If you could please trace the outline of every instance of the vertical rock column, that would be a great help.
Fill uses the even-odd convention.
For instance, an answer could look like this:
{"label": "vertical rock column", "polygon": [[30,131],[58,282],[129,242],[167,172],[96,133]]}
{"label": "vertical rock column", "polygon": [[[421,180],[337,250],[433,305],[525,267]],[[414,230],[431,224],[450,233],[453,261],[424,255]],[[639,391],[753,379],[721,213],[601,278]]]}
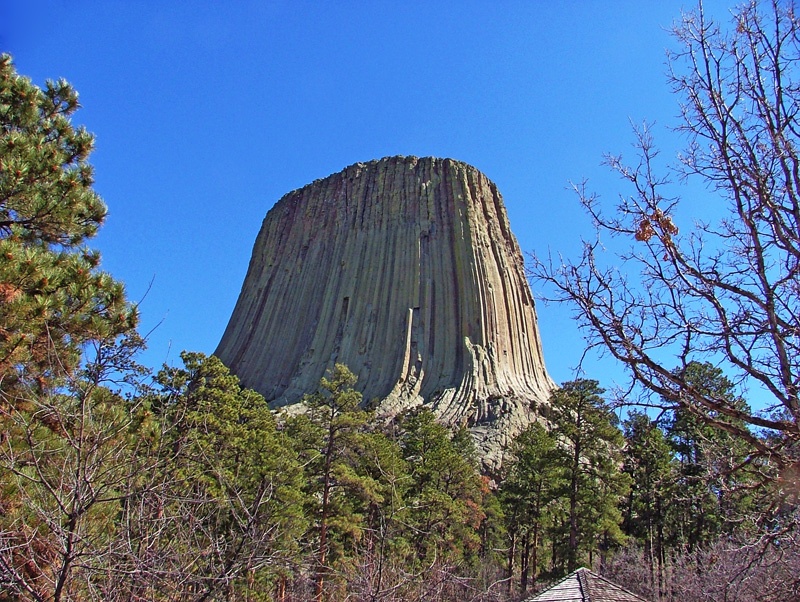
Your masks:
{"label": "vertical rock column", "polygon": [[378,401],[380,413],[391,415],[418,404],[428,404],[446,424],[468,424],[487,468],[499,463],[502,447],[535,417],[532,406],[546,401],[553,386],[544,366],[533,301],[524,273],[523,260],[496,186],[472,166],[449,159],[394,157],[355,165],[286,195],[268,212],[258,235],[240,297],[216,353],[240,378],[243,384],[264,394],[274,407],[298,402],[304,394],[315,390],[320,379],[337,361],[346,364],[356,375],[365,399]]}

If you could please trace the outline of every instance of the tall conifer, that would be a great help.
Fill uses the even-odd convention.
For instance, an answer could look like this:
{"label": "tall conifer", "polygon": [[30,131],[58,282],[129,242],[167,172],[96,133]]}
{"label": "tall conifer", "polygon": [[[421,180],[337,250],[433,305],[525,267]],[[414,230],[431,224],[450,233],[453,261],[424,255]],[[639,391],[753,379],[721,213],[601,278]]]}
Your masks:
{"label": "tall conifer", "polygon": [[95,139],[84,128],[72,125],[71,118],[79,107],[77,92],[64,80],[48,81],[43,89],[16,73],[10,55],[0,55],[0,393],[0,408],[23,404],[27,395],[48,390],[79,367],[82,347],[91,340],[105,340],[132,328],[136,322],[136,310],[127,303],[122,284],[99,270],[100,255],[84,245],[95,234],[107,215],[105,205],[93,188],[93,170],[88,160]]}

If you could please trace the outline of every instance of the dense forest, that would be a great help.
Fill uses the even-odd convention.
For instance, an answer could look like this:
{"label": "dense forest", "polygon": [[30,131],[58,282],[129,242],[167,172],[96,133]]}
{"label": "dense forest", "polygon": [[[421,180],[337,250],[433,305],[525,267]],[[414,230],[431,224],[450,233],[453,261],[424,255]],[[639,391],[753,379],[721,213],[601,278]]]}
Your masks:
{"label": "dense forest", "polygon": [[[733,217],[724,236],[733,241],[733,256],[762,258],[762,281],[779,283],[762,296],[729,277],[714,282],[728,292],[740,292],[756,309],[745,307],[716,348],[701,348],[708,333],[695,321],[689,342],[711,355],[750,353],[740,367],[765,376],[759,381],[780,402],[764,411],[751,408],[739,384],[714,363],[688,355],[665,369],[617,350],[652,394],[642,410],[625,409],[592,378],[564,382],[539,411],[541,419],[514,439],[500,474],[482,475],[469,433],[438,425],[431,411],[420,407],[389,422],[377,421],[356,390],[354,374],[340,364],[305,397],[305,412],[272,412],[261,395],[245,389],[217,358],[184,351],[181,366],[154,370],[136,362],[146,342],[137,330],[137,307],[126,298],[123,284],[100,269],[100,255],[86,246],[105,219],[106,207],[92,187],[92,135],[71,122],[78,106],[77,93],[66,81],[49,82],[41,89],[16,72],[10,56],[0,57],[0,601],[226,600],[517,601],[579,567],[588,566],[653,601],[788,601],[800,598],[798,406],[795,342],[800,206],[788,181],[799,183],[794,128],[800,97],[785,68],[786,89],[779,112],[769,137],[743,127],[735,140],[756,137],[749,166],[763,166],[769,140],[783,145],[752,189],[771,202]],[[800,42],[796,17],[774,4],[770,30],[757,12],[740,12],[737,33],[761,59],[782,43],[796,59]],[[677,260],[677,231],[665,210],[644,206],[628,233],[655,252],[654,258],[678,267],[687,283],[693,266]],[[686,301],[658,314],[665,323],[698,304],[675,286],[667,288]],[[773,247],[744,246],[734,227],[737,218],[748,226],[759,244],[772,235]],[[773,379],[760,354],[770,344],[782,351]],[[615,322],[619,345],[634,355],[636,342]],[[748,330],[759,307],[768,315],[753,334]],[[699,47],[708,49],[712,30],[701,26]],[[708,286],[697,294],[728,307]],[[591,318],[599,303],[588,299],[585,314]],[[721,253],[707,275],[725,264]],[[777,173],[785,178],[779,187],[768,179]],[[775,50],[776,66],[789,59]],[[645,158],[651,147],[640,137]]]}

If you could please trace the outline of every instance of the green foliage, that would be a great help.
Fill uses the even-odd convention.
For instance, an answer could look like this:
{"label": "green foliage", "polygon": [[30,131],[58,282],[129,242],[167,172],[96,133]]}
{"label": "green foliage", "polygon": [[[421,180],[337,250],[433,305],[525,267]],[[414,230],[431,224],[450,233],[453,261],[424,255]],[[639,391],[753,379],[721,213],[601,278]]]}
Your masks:
{"label": "green foliage", "polygon": [[0,380],[4,389],[0,405],[24,403],[25,394],[19,389],[40,390],[59,384],[59,379],[78,370],[82,348],[87,342],[111,338],[133,328],[137,319],[135,310],[126,302],[122,285],[97,269],[100,255],[82,246],[84,242],[95,234],[106,214],[106,207],[93,189],[92,169],[87,160],[93,145],[93,137],[83,128],[73,126],[69,120],[79,106],[76,92],[66,81],[48,82],[43,90],[16,73],[9,55],[0,55],[0,259]]}
{"label": "green foliage", "polygon": [[677,467],[672,450],[662,430],[643,412],[632,412],[624,422],[626,442],[624,472],[630,476],[632,483],[631,491],[626,505],[625,520],[626,532],[646,543],[652,543],[654,538],[658,538],[662,546],[667,514],[677,487]]}
{"label": "green foliage", "polygon": [[0,444],[0,588],[35,599],[78,599],[85,594],[86,581],[104,573],[117,546],[116,529],[120,505],[124,500],[133,469],[130,459],[144,442],[137,436],[138,429],[131,411],[134,407],[129,399],[109,387],[121,370],[142,375],[130,358],[142,344],[133,332],[128,340],[101,342],[87,369],[67,381],[58,392],[31,394],[13,411],[3,415],[4,432]]}
{"label": "green foliage", "polygon": [[[345,366],[337,365],[331,375],[321,381],[320,391],[306,398],[308,413],[281,417],[281,428],[291,440],[306,471],[305,513],[311,520],[311,528],[304,539],[307,557],[313,555],[314,598],[346,596],[347,584],[355,579],[363,582],[363,595],[377,599],[397,587],[398,574],[409,585],[423,582],[444,567],[473,566],[491,543],[502,512],[477,470],[474,446],[466,428],[453,432],[436,421],[432,411],[424,409],[406,413],[382,431],[370,412],[361,409],[361,396],[352,388],[356,379]],[[495,525],[486,524],[487,510],[499,519]],[[354,566],[360,566],[358,578],[354,573]]]}
{"label": "green foliage", "polygon": [[623,437],[617,425],[616,416],[602,397],[603,391],[595,380],[582,379],[565,383],[551,395],[551,405],[547,417],[551,424],[551,431],[565,455],[565,472],[568,485],[566,496],[568,503],[567,546],[567,571],[578,568],[580,554],[585,551],[590,557],[595,550],[622,542],[624,538],[619,527],[621,520],[619,502],[627,493],[630,484],[627,475],[621,472]]}
{"label": "green foliage", "polygon": [[381,503],[384,499],[381,489],[369,467],[370,460],[380,460],[382,456],[378,439],[367,431],[366,426],[372,417],[371,413],[361,409],[361,395],[355,390],[356,376],[341,364],[336,364],[329,378],[325,377],[320,380],[320,390],[304,399],[309,413],[286,420],[286,428],[295,442],[295,447],[305,467],[306,481],[306,511],[313,528],[306,538],[307,547],[317,552],[315,591],[317,599],[322,598],[326,580],[332,575],[334,566],[344,560],[363,539],[367,516],[371,505]]}
{"label": "green foliage", "polygon": [[[765,468],[761,462],[752,463],[752,450],[746,441],[725,430],[709,425],[707,421],[680,406],[669,414],[665,424],[668,440],[678,460],[678,494],[673,501],[681,519],[675,539],[693,548],[713,539],[723,533],[731,533],[753,519],[753,485],[761,480],[760,472]],[[702,395],[721,400],[726,406],[749,412],[747,405],[743,399],[736,395],[734,386],[723,374],[721,370],[708,363],[691,362],[682,370],[681,378]],[[713,416],[717,422],[746,429],[743,422],[727,416]]]}
{"label": "green foliage", "polygon": [[[763,494],[757,494],[761,484],[770,479],[770,467],[759,460],[747,441],[718,426],[737,421],[736,428],[744,427],[743,422],[726,415],[713,415],[714,426],[687,406],[677,406],[657,423],[641,412],[632,412],[625,423],[625,472],[631,476],[633,484],[625,509],[624,530],[639,547],[646,560],[650,589],[660,595],[664,594],[669,578],[670,566],[682,553],[699,554],[723,538],[728,541],[749,536],[771,516],[769,500],[763,499],[770,489],[762,489]],[[680,377],[698,394],[744,412],[750,412],[744,400],[737,396],[733,385],[718,368],[708,363],[690,362],[681,372]]]}
{"label": "green foliage", "polygon": [[674,503],[679,494],[678,469],[671,446],[657,423],[641,412],[631,412],[624,424],[626,441],[624,471],[631,479],[631,490],[624,508],[623,531],[643,548],[649,567],[649,578],[652,585],[664,583],[664,568],[667,561],[667,548],[674,536],[673,527],[679,513]]}
{"label": "green foliage", "polygon": [[[620,217],[603,218],[592,196],[582,198],[601,230],[635,237],[646,286],[635,290],[595,263],[594,246],[587,246],[584,261],[559,273],[538,262],[536,271],[584,309],[599,341],[626,364],[667,414],[660,422],[633,411],[624,423],[624,438],[596,380],[572,380],[554,392],[542,419],[516,437],[497,497],[477,472],[474,444],[466,427],[450,432],[427,408],[408,412],[391,425],[378,425],[363,406],[353,373],[339,364],[306,401],[308,413],[276,419],[261,396],[244,388],[218,359],[184,352],[182,368],[163,368],[151,389],[141,382],[151,374],[134,360],[144,343],[135,331],[137,317],[120,283],[99,269],[100,255],[86,246],[106,217],[106,207],[92,187],[92,135],[70,122],[79,107],[77,92],[65,81],[49,82],[41,89],[15,72],[10,56],[0,55],[0,600],[285,600],[287,583],[295,582],[298,599],[323,599],[446,599],[468,592],[479,567],[489,572],[503,541],[509,587],[518,572],[521,591],[542,576],[553,577],[607,554],[628,538],[643,550],[653,593],[666,595],[665,583],[684,551],[694,559],[685,577],[717,571],[719,550],[747,552],[732,578],[744,583],[761,555],[787,583],[798,573],[785,560],[796,556],[796,527],[798,432],[796,325],[797,204],[793,185],[763,185],[762,179],[795,182],[795,169],[740,169],[741,157],[767,167],[795,161],[793,115],[794,91],[787,86],[769,102],[759,85],[781,86],[787,55],[770,53],[771,36],[794,38],[798,22],[792,11],[774,3],[768,32],[754,3],[738,12],[735,35],[727,39],[699,15],[686,20],[677,32],[691,62],[688,77],[673,73],[673,83],[689,98],[687,132],[724,153],[692,145],[687,170],[720,175],[737,202],[720,230],[701,226],[697,236],[681,240],[671,218],[673,201],[655,191],[664,183],[648,169],[656,154],[647,131],[639,133],[640,166],[630,170],[614,157],[609,161],[641,194],[623,198]],[[690,359],[710,350],[775,397],[766,412],[753,412],[719,368]],[[760,110],[738,116],[724,109],[727,92],[745,90]],[[653,360],[650,351],[660,345],[678,349],[682,369],[670,371]],[[749,138],[776,115],[786,122],[754,146]],[[755,494],[769,481],[783,496],[766,502]],[[738,537],[768,534],[765,546],[738,546]],[[698,57],[738,67],[720,72],[693,61]],[[740,49],[750,56],[752,73],[742,80]],[[725,243],[704,257],[703,236]]]}
{"label": "green foliage", "polygon": [[501,499],[504,505],[508,538],[507,573],[510,589],[516,557],[520,555],[520,591],[527,591],[529,579],[533,583],[546,564],[545,533],[555,527],[554,503],[566,488],[566,476],[563,451],[559,448],[556,439],[540,423],[534,423],[516,437],[511,449],[511,458],[507,477],[501,487]]}
{"label": "green foliage", "polygon": [[[92,167],[87,163],[94,137],[69,121],[78,108],[77,93],[64,81],[48,82],[43,90],[15,72],[10,56],[0,55],[0,434],[0,588],[36,599],[71,599],[87,589],[85,579],[100,572],[113,546],[116,515],[130,471],[129,456],[138,445],[129,396],[144,373],[131,358],[144,345],[134,330],[137,312],[126,301],[122,285],[98,269],[99,255],[83,246],[102,223],[107,209],[92,188]],[[116,379],[126,379],[124,395]]]}
{"label": "green foliage", "polygon": [[524,591],[541,576],[557,577],[573,570],[582,563],[591,566],[596,553],[603,555],[626,540],[621,528],[621,505],[630,488],[630,476],[622,472],[624,440],[615,415],[602,396],[603,392],[596,381],[584,379],[565,383],[551,394],[550,404],[542,410],[548,426],[535,423],[517,436],[511,449],[507,478],[500,487],[507,532],[506,576],[509,593],[519,564],[520,590]]}
{"label": "green foliage", "polygon": [[409,465],[411,481],[406,493],[407,510],[404,516],[410,555],[408,561],[412,567],[429,565],[433,559],[442,558],[456,562],[475,561],[481,545],[480,528],[485,517],[482,506],[484,485],[475,467],[474,449],[465,431],[452,432],[436,421],[434,414],[428,408],[407,412],[400,420],[400,445],[403,457]]}
{"label": "green foliage", "polygon": [[[156,376],[162,392],[151,400],[151,408],[159,415],[160,431],[155,449],[154,467],[137,494],[149,503],[127,508],[125,524],[135,526],[127,535],[133,542],[131,549],[147,549],[147,557],[127,558],[130,567],[145,565],[151,578],[147,588],[157,588],[163,597],[204,593],[215,600],[242,595],[257,583],[263,588],[293,561],[299,550],[296,544],[306,525],[302,510],[302,471],[285,436],[277,430],[275,419],[261,395],[239,387],[238,380],[216,357],[183,352],[184,368],[165,368]],[[131,592],[144,585],[133,582]]]}
{"label": "green foliage", "polygon": [[0,187],[3,203],[0,213],[0,227],[5,237],[15,235],[27,242],[72,246],[95,234],[106,213],[104,204],[91,189],[92,171],[86,161],[93,147],[93,137],[83,128],[74,128],[69,119],[79,106],[77,93],[66,81],[48,82],[43,91],[26,79],[16,74],[9,56],[4,54],[0,59],[0,123],[3,135],[1,140],[2,172]]}
{"label": "green foliage", "polygon": [[690,363],[676,377],[697,397],[714,402],[695,410],[691,404],[670,413],[660,427],[643,414],[631,414],[625,424],[626,451],[617,421],[595,380],[574,380],[555,391],[543,414],[547,425],[534,424],[515,439],[498,496],[478,473],[473,440],[465,426],[452,432],[424,408],[408,412],[389,425],[377,425],[355,388],[356,376],[340,364],[305,401],[308,412],[276,419],[261,396],[244,388],[217,358],[183,352],[183,367],[161,369],[152,387],[142,384],[151,374],[134,360],[144,341],[135,332],[136,312],[125,299],[123,286],[98,269],[99,255],[84,246],[105,218],[105,206],[92,188],[91,135],[69,122],[78,107],[76,92],[63,80],[40,89],[15,73],[9,57],[1,57],[0,68],[0,600],[271,600],[291,583],[315,598],[425,598],[428,585],[449,583],[450,592],[467,590],[452,585],[497,563],[502,546],[509,580],[518,574],[521,591],[542,576],[555,576],[612,549],[628,537],[642,545],[660,580],[671,549],[700,549],[721,534],[733,536],[756,523],[763,508],[750,492],[770,465],[754,461],[748,440],[739,436],[751,411],[719,370],[708,364]]}

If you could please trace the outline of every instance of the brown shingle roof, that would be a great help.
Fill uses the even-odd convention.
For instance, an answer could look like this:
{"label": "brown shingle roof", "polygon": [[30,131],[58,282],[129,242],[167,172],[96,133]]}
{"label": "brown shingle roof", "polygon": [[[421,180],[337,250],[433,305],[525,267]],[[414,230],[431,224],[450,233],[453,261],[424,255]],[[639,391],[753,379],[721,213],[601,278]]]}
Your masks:
{"label": "brown shingle roof", "polygon": [[581,568],[572,573],[550,588],[531,598],[527,598],[525,602],[648,602],[647,600],[620,587],[603,577],[585,568]]}

